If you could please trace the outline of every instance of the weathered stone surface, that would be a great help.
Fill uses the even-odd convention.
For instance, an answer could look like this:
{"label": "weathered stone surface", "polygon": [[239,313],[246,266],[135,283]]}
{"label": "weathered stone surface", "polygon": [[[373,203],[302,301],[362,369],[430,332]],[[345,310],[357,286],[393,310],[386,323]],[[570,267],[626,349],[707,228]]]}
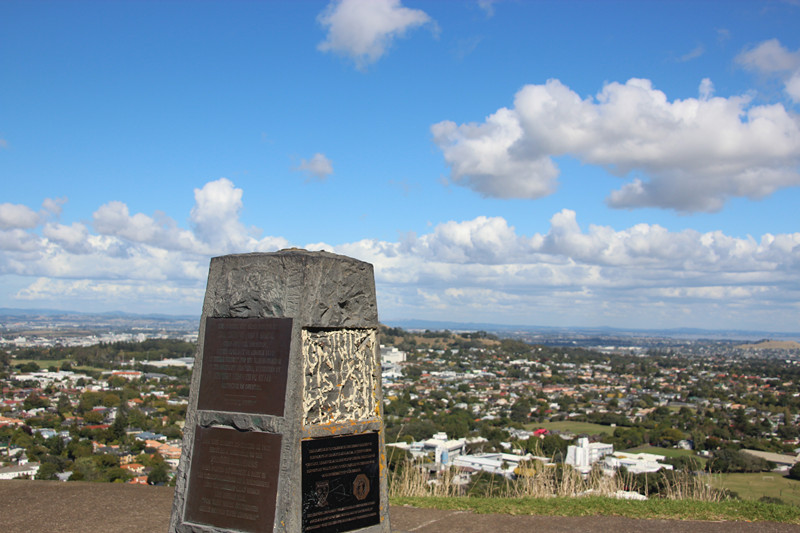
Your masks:
{"label": "weathered stone surface", "polygon": [[367,263],[325,252],[310,252],[303,250],[289,250],[270,254],[248,254],[224,256],[212,260],[208,289],[211,293],[211,302],[207,301],[209,316],[249,318],[254,317],[292,317],[306,327],[377,327],[378,321],[372,266]]}
{"label": "weathered stone surface", "polygon": [[[275,253],[230,255],[211,259],[184,435],[183,453],[178,471],[170,532],[198,532],[257,531],[273,529],[246,521],[252,512],[249,501],[237,502],[224,492],[231,487],[248,491],[247,477],[237,483],[221,474],[218,486],[206,479],[206,500],[228,503],[220,507],[186,500],[191,478],[207,459],[193,460],[194,452],[208,456],[211,450],[194,447],[198,434],[223,435],[232,448],[241,434],[242,447],[251,439],[270,441],[277,490],[259,499],[258,520],[273,516],[274,532],[303,532],[302,442],[311,447],[320,439],[357,435],[378,441],[379,456],[369,472],[378,471],[377,478],[369,480],[371,498],[377,498],[379,519],[348,523],[364,533],[389,533],[381,401],[379,351],[376,337],[378,322],[372,265],[331,253],[287,250]],[[220,325],[247,332],[248,338],[243,341],[225,334],[205,335]],[[363,495],[366,487],[363,479],[349,481],[349,490]],[[282,332],[290,332],[289,346],[276,342]],[[247,391],[238,404],[230,390]],[[349,525],[332,526],[330,530],[349,531]],[[274,320],[288,321],[281,327]]]}

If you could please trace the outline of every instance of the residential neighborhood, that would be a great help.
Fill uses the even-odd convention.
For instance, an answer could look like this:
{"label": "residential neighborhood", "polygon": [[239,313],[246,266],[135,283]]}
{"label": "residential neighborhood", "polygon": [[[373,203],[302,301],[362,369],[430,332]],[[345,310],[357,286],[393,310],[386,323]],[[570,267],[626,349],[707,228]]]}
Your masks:
{"label": "residential neighborhood", "polygon": [[[434,477],[444,469],[457,468],[466,484],[476,472],[514,479],[534,462],[550,466],[567,465],[585,476],[597,468],[609,474],[621,471],[638,474],[689,468],[695,471],[744,472],[773,471],[788,474],[797,461],[800,444],[800,350],[790,344],[749,345],[693,342],[694,350],[683,350],[670,345],[579,347],[535,344],[486,332],[410,331],[382,326],[381,345],[386,440],[392,465],[407,459],[421,464]],[[149,335],[106,342],[22,342],[19,337],[3,337],[0,409],[0,479],[19,478],[169,484],[178,464],[195,345],[184,335]]]}
{"label": "residential neighborhood", "polygon": [[[0,456],[3,462],[0,478],[27,478],[163,484],[169,483],[180,459],[182,432],[188,398],[191,361],[184,357],[150,361],[145,365],[135,359],[138,352],[126,351],[126,347],[144,347],[152,353],[167,353],[178,347],[177,355],[185,356],[188,348],[184,341],[172,339],[131,340],[90,344],[76,341],[66,346],[37,347],[25,346],[16,338],[2,347],[4,368],[0,376]],[[67,356],[56,363],[44,359],[26,359],[21,364],[7,352],[29,356],[46,354],[52,349]],[[87,362],[95,366],[79,366],[82,358]]]}
{"label": "residential neighborhood", "polygon": [[[410,332],[388,329],[383,338],[395,346],[384,348],[385,421],[388,441],[408,443],[397,447],[418,458],[425,449],[434,464],[447,456],[450,464],[512,477],[511,461],[496,454],[508,454],[545,463],[566,463],[585,475],[595,466],[609,473],[622,469],[633,474],[685,468],[723,472],[775,471],[785,474],[797,463],[800,392],[797,377],[800,372],[800,344],[751,344],[708,342],[675,343],[693,348],[682,351],[671,345],[581,348],[530,344],[481,332]],[[453,452],[453,438],[462,438],[466,451]],[[505,460],[506,468],[497,467]]]}

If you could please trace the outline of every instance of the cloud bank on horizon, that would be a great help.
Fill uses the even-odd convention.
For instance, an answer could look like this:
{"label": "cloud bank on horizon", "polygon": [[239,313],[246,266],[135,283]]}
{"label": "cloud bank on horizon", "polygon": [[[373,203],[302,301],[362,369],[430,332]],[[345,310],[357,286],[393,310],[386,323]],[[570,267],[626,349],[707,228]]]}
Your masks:
{"label": "cloud bank on horizon", "polygon": [[195,204],[190,213],[191,228],[185,229],[163,213],[131,215],[127,206],[118,200],[104,204],[93,213],[91,225],[58,223],[52,211],[7,203],[0,205],[0,266],[4,274],[36,279],[14,294],[17,300],[44,305],[49,301],[86,300],[112,307],[122,300],[144,298],[151,307],[180,301],[190,309],[201,301],[210,256],[256,251],[269,252],[297,245],[313,250],[325,250],[366,260],[374,264],[382,307],[392,309],[396,316],[422,315],[466,319],[490,307],[494,316],[516,323],[543,313],[556,318],[605,316],[608,320],[641,312],[668,323],[674,314],[698,318],[704,314],[724,312],[754,323],[775,313],[792,313],[800,297],[796,273],[800,267],[800,232],[737,239],[718,231],[701,234],[691,229],[673,233],[658,225],[641,224],[619,231],[607,226],[580,227],[574,211],[564,209],[550,217],[550,229],[546,234],[522,235],[502,217],[479,216],[471,220],[443,222],[424,235],[408,235],[397,243],[370,239],[332,245],[324,243],[291,243],[281,236],[254,237],[240,220],[243,191],[224,177],[194,190]]}
{"label": "cloud bank on horizon", "polygon": [[[275,251],[293,246],[345,254],[374,264],[381,317],[539,325],[732,328],[800,331],[800,228],[790,222],[773,231],[769,217],[792,219],[791,206],[800,184],[800,49],[767,35],[732,50],[691,42],[673,63],[692,66],[712,53],[725,54],[728,70],[753,81],[750,87],[731,89],[733,82],[702,74],[690,89],[643,75],[609,79],[576,80],[537,71],[503,94],[488,83],[479,107],[459,95],[463,82],[436,81],[447,95],[440,106],[424,104],[419,50],[474,43],[471,54],[450,53],[448,69],[497,68],[496,58],[473,59],[511,26],[504,12],[531,7],[486,0],[473,3],[464,20],[451,21],[442,5],[391,0],[335,0],[304,22],[320,32],[303,45],[314,53],[288,72],[299,75],[317,60],[347,81],[316,94],[330,108],[345,107],[353,128],[325,136],[313,131],[313,108],[302,119],[294,114],[312,103],[302,94],[284,120],[274,111],[275,128],[304,122],[302,134],[264,143],[277,153],[271,173],[281,175],[264,188],[270,172],[198,178],[175,185],[171,197],[134,202],[142,209],[108,191],[80,187],[79,175],[67,197],[46,191],[24,195],[27,201],[0,198],[0,306],[199,313],[210,257],[232,253]],[[30,149],[32,141],[0,121],[0,161]],[[391,146],[391,160],[358,167],[353,155],[368,157],[383,144]],[[772,206],[750,221],[737,219],[736,210],[772,200]],[[326,228],[323,239],[304,238],[288,227],[300,223]],[[344,191],[348,208],[324,210],[336,187]],[[399,200],[390,186],[384,194],[376,183],[406,183],[407,200]],[[728,44],[731,32],[709,23],[709,34]],[[285,206],[287,224],[262,217]],[[413,140],[400,141],[404,123],[414,121]],[[409,100],[409,106],[391,116],[388,109]],[[363,190],[376,191],[377,199],[359,200]],[[374,211],[357,212],[363,203],[377,203]],[[376,215],[394,226],[384,229],[374,222]],[[289,153],[311,154],[293,163]],[[714,229],[694,229],[697,219]],[[90,210],[73,215],[74,204]],[[407,169],[392,175],[392,165]],[[366,111],[370,97],[379,101]],[[381,91],[393,96],[380,101]]]}

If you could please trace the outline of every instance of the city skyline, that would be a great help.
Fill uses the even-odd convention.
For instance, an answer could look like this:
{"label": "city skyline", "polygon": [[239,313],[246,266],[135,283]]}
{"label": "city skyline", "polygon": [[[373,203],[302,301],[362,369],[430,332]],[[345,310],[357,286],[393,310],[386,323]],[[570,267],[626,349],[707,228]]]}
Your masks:
{"label": "city skyline", "polygon": [[735,329],[800,332],[800,233],[796,213],[800,200],[800,6],[795,2],[563,2],[343,0],[332,2],[112,2],[6,2],[0,8],[0,139],[0,307],[195,315],[200,312],[210,256],[297,247],[345,254],[374,264],[380,317],[385,321],[404,319],[549,326]]}

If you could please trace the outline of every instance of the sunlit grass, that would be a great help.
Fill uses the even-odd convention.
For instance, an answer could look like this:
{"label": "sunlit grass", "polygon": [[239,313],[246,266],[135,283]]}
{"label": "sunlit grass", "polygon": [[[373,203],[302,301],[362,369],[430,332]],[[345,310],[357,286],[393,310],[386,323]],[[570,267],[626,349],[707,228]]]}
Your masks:
{"label": "sunlit grass", "polygon": [[389,477],[389,497],[394,504],[489,513],[569,516],[610,515],[648,519],[772,521],[800,524],[800,507],[749,500],[745,501],[730,498],[727,492],[719,489],[730,486],[715,475],[697,476],[681,471],[662,478],[663,485],[658,494],[646,500],[630,500],[617,498],[625,491],[636,486],[635,477],[607,476],[597,469],[584,478],[570,467],[556,468],[534,462],[526,471],[526,475],[514,481],[498,476],[483,475],[475,486],[474,480],[468,485],[459,483],[459,472],[455,469],[446,469],[437,476],[432,475],[418,463],[409,462]]}
{"label": "sunlit grass", "polygon": [[525,424],[525,428],[530,430],[542,428],[550,430],[555,430],[577,434],[587,434],[591,435],[600,434],[613,434],[614,427],[586,422],[566,421],[558,421],[554,422],[546,422]]}
{"label": "sunlit grass", "polygon": [[742,521],[767,521],[800,524],[800,508],[791,506],[749,501],[732,500],[715,502],[706,502],[691,500],[650,499],[645,501],[620,500],[602,497],[501,498],[460,497],[394,497],[389,500],[394,505],[408,505],[416,507],[450,510],[467,510],[482,514],[492,513],[517,515],[566,516],[619,516],[638,519],[661,520]]}

